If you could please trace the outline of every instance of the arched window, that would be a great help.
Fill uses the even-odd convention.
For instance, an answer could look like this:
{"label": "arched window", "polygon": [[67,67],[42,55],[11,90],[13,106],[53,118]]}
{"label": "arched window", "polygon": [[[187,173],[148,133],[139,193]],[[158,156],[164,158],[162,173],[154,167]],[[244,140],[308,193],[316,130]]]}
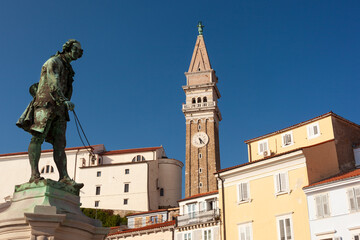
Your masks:
{"label": "arched window", "polygon": [[164,189],[162,187],[160,190],[160,196],[164,196]]}
{"label": "arched window", "polygon": [[135,156],[132,160],[132,162],[136,162],[145,161],[145,157],[141,155],[139,155]]}
{"label": "arched window", "polygon": [[207,102],[207,97],[203,97],[203,101],[204,103]]}
{"label": "arched window", "polygon": [[198,97],[197,100],[198,103],[201,103],[201,97]]}
{"label": "arched window", "polygon": [[196,103],[196,99],[194,98],[192,98],[192,104],[195,104]]}

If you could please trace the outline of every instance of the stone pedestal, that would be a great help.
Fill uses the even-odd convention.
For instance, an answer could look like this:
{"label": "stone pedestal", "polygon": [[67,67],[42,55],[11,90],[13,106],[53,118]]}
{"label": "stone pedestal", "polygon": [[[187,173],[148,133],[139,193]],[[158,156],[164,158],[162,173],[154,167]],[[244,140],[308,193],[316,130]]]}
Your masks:
{"label": "stone pedestal", "polygon": [[46,179],[48,180],[42,180],[36,183],[27,183],[16,186],[12,201],[4,207],[0,208],[0,239],[10,240],[15,239],[44,240],[100,240],[105,238],[109,228],[103,228],[100,221],[89,218],[82,213],[80,209],[80,200],[77,190],[66,184]]}

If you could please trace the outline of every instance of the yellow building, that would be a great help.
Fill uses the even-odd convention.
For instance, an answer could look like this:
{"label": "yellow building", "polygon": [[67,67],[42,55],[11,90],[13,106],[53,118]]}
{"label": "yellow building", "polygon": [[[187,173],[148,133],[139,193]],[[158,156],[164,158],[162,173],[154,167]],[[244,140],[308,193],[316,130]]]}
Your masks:
{"label": "yellow building", "polygon": [[249,162],[244,164],[221,170],[216,173],[219,185],[219,204],[222,209],[222,231],[223,239],[258,240],[266,239],[303,240],[310,239],[310,234],[306,196],[302,188],[307,185],[338,173],[355,167],[353,145],[360,143],[360,126],[331,112],[312,119],[278,131],[256,138],[247,141],[249,153]]}

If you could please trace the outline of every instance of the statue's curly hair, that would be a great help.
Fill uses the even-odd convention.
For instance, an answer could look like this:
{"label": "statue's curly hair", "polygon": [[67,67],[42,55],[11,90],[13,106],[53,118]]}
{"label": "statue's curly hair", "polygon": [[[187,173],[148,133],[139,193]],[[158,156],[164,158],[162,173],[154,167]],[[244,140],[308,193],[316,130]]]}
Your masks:
{"label": "statue's curly hair", "polygon": [[70,39],[63,45],[62,49],[62,53],[69,52],[70,52],[72,47],[74,43],[79,43],[80,45],[80,42],[74,39]]}

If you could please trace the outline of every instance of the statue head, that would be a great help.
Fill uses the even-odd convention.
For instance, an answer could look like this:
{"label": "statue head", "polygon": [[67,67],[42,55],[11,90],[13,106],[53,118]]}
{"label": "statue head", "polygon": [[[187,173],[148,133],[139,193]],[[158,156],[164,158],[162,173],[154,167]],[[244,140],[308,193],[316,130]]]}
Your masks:
{"label": "statue head", "polygon": [[66,54],[72,59],[70,60],[75,60],[81,57],[83,53],[83,49],[81,47],[81,43],[74,39],[69,39],[63,46],[63,48],[61,53]]}

